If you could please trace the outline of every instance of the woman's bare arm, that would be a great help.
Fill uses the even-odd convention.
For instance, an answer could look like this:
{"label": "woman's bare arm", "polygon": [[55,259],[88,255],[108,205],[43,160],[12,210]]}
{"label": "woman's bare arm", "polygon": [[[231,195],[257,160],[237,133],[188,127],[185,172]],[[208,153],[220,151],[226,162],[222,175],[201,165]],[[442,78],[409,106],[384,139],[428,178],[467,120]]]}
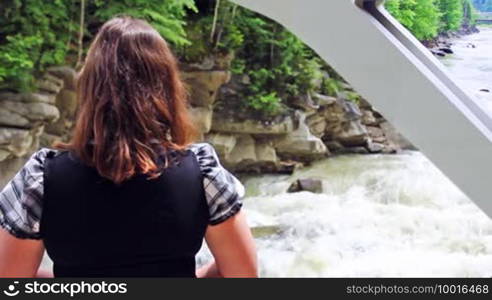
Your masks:
{"label": "woman's bare arm", "polygon": [[42,241],[36,240],[18,239],[10,234],[2,228],[0,228],[0,277],[35,277],[37,274],[39,266],[41,262],[44,251],[44,245]]}
{"label": "woman's bare arm", "polygon": [[199,278],[221,278],[223,277],[220,273],[216,265],[215,260],[212,260],[212,261],[201,267],[196,271],[196,277]]}
{"label": "woman's bare arm", "polygon": [[206,232],[205,239],[210,250],[216,261],[211,263],[197,272],[197,277],[258,277],[258,272],[256,248],[252,234],[243,212],[240,211],[222,223],[215,225],[209,225]]}

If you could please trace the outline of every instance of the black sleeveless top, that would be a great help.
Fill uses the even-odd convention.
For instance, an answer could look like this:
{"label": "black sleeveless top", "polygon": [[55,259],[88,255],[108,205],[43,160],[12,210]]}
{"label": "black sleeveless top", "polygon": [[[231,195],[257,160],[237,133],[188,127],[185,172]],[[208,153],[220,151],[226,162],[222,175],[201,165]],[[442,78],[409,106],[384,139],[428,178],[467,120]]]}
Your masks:
{"label": "black sleeveless top", "polygon": [[[49,150],[35,154],[0,194],[0,225],[19,238],[43,239],[48,254],[54,263],[53,271],[56,277],[195,277],[195,256],[201,246],[207,226],[220,223],[236,213],[241,208],[242,184],[222,167],[213,148],[207,144],[196,144],[187,150],[157,178],[149,179],[143,175],[138,175],[118,185],[100,176],[95,169],[85,165],[70,152]],[[26,211],[14,211],[24,219],[8,218],[13,214],[7,207],[16,205],[19,201]],[[40,180],[32,182],[33,178]]]}

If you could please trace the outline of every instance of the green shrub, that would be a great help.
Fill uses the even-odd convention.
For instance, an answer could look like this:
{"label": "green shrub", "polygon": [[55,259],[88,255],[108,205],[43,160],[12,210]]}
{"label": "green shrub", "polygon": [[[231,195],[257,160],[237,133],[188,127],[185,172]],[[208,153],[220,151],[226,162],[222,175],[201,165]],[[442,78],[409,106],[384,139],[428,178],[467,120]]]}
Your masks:
{"label": "green shrub", "polygon": [[388,0],[386,3],[386,8],[399,22],[410,30],[418,39],[423,40],[434,38],[438,33],[440,13],[436,4],[435,0]]}
{"label": "green shrub", "polygon": [[[79,27],[81,0],[52,0],[48,1],[32,0],[1,0],[0,7],[0,89],[22,90],[21,91],[34,89],[34,78],[45,71],[48,66],[72,62],[69,58],[71,54],[76,54],[78,50]],[[196,11],[194,0],[98,0],[85,0],[85,19],[83,31],[85,35],[83,46],[86,48],[91,39],[90,33],[94,33],[101,24],[112,17],[119,14],[128,15],[148,20],[172,45],[179,46],[190,44],[185,35],[184,27],[186,14],[191,11]]]}
{"label": "green shrub", "polygon": [[[282,101],[310,93],[317,88],[316,82],[321,81],[322,75],[321,70],[323,63],[319,57],[298,38],[274,21],[255,13],[241,8],[237,8],[235,19],[228,25],[233,28],[226,31],[242,37],[233,39],[242,42],[239,47],[235,47],[235,58],[232,65],[232,73],[240,75],[249,75],[251,83],[244,92],[245,106],[261,112],[266,112],[270,115],[280,111]],[[224,40],[231,39],[225,35]]]}
{"label": "green shrub", "polygon": [[164,38],[174,45],[179,46],[188,45],[192,44],[186,37],[185,29],[184,28],[187,11],[198,12],[195,4],[195,0],[168,0],[164,1],[160,0],[92,0],[93,7],[89,10],[95,11],[91,18],[91,22],[103,22],[111,18],[116,15],[126,15],[147,20]]}
{"label": "green shrub", "polygon": [[461,27],[463,20],[463,5],[462,0],[438,0],[438,4],[441,14],[440,31],[448,31],[457,30]]}
{"label": "green shrub", "polygon": [[321,91],[324,94],[335,97],[338,96],[341,91],[343,91],[342,81],[340,80],[329,77],[325,77],[322,82]]}
{"label": "green shrub", "polygon": [[434,38],[441,32],[452,31],[460,29],[462,25],[474,25],[476,16],[471,0],[387,0],[385,4],[386,9],[403,25],[409,29],[419,40],[428,40]]}
{"label": "green shrub", "polygon": [[388,0],[384,3],[386,8],[400,23],[410,29],[412,28],[416,15],[413,9],[416,4],[416,0]]}
{"label": "green shrub", "polygon": [[72,27],[69,17],[74,8],[68,0],[41,1],[35,0],[2,0],[2,9],[0,13],[0,89],[25,90],[33,89],[35,75],[42,72],[50,65],[63,63],[66,55],[69,50],[69,44]]}
{"label": "green shrub", "polygon": [[265,93],[261,92],[260,94],[256,94],[253,96],[247,96],[247,103],[253,110],[259,111],[263,113],[267,116],[272,116],[276,115],[279,111],[281,106],[281,98],[277,97],[276,92]]}
{"label": "green shrub", "polygon": [[415,20],[411,30],[418,39],[423,40],[428,40],[433,38],[437,36],[439,28],[440,13],[438,8],[435,4],[435,0],[416,0],[414,8],[415,16]]}

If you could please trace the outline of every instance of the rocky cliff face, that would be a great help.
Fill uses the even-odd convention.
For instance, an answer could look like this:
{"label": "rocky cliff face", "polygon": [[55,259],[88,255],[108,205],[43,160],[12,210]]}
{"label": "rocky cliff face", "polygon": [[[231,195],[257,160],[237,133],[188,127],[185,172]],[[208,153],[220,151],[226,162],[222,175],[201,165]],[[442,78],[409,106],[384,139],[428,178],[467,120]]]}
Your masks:
{"label": "rocky cliff face", "polygon": [[[316,95],[301,97],[292,103],[287,111],[273,118],[263,119],[232,107],[225,100],[235,88],[229,68],[231,57],[211,58],[203,63],[183,66],[182,74],[190,95],[191,113],[201,134],[200,140],[213,144],[225,166],[234,172],[290,172],[295,168],[334,154],[345,153],[392,153],[402,149],[413,149],[412,145],[401,136],[370,104],[363,100],[358,103],[323,95]],[[68,67],[53,67],[38,81],[38,91],[30,93],[0,92],[0,187],[23,165],[28,156],[41,146],[50,146],[55,140],[67,140],[73,126],[77,107],[75,91],[75,71]]]}
{"label": "rocky cliff face", "polygon": [[56,67],[49,70],[37,83],[38,88],[36,92],[24,93],[0,92],[0,187],[4,185],[6,181],[12,177],[24,163],[28,156],[41,146],[48,146],[56,139],[60,139],[69,132],[71,125],[65,123],[73,119],[76,105],[75,94],[75,71],[67,67]]}
{"label": "rocky cliff face", "polygon": [[[336,98],[323,95],[309,95],[295,100],[285,112],[273,118],[266,119],[242,110],[233,101],[242,101],[237,96],[238,82],[248,82],[238,76],[232,76],[227,69],[222,70],[212,63],[200,68],[185,66],[184,78],[190,92],[192,111],[195,121],[201,132],[201,140],[213,144],[226,167],[237,172],[290,172],[296,167],[339,153],[393,153],[403,149],[415,149],[412,145],[398,133],[370,104],[363,100],[357,103],[340,98]],[[221,65],[228,66],[227,62]]]}

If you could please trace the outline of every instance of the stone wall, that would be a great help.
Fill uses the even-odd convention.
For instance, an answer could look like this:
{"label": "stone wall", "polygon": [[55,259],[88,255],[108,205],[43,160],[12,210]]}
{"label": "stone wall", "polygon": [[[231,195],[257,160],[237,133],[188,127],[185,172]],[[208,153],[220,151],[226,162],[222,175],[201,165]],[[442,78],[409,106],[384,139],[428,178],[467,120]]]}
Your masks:
{"label": "stone wall", "polygon": [[[0,188],[17,172],[31,154],[41,146],[50,146],[53,141],[68,133],[69,126],[58,131],[60,137],[54,136],[56,124],[68,121],[75,111],[75,71],[67,67],[56,67],[48,70],[44,76],[37,81],[37,91],[24,93],[0,92]],[[70,106],[71,114],[67,113],[67,106]]]}
{"label": "stone wall", "polygon": [[75,89],[76,74],[75,70],[69,67],[58,67],[49,69],[48,71],[64,81],[64,87],[59,92],[56,97],[55,104],[59,111],[60,117],[56,120],[47,124],[44,132],[41,136],[41,145],[48,147],[58,140],[62,140],[67,141],[74,125],[77,106],[76,92]]}

